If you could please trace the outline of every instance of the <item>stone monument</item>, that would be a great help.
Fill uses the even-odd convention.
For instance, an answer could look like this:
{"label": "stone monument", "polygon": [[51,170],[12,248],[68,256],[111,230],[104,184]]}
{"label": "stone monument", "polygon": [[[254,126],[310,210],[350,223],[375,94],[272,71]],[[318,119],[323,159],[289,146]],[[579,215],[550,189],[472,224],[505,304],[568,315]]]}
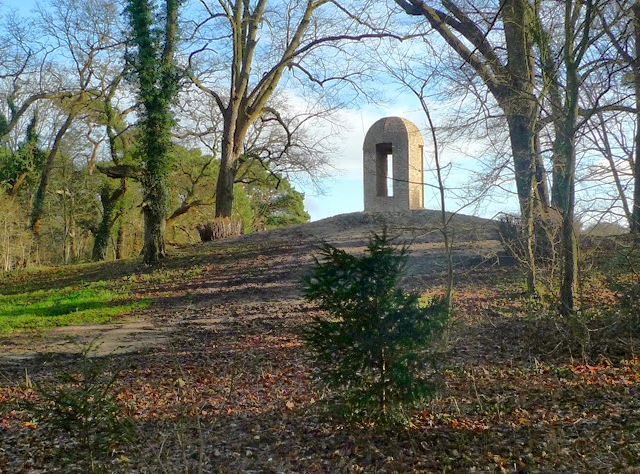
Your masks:
{"label": "stone monument", "polygon": [[386,117],[379,120],[372,125],[366,134],[363,147],[364,210],[365,211],[393,211],[419,209],[424,208],[423,163],[423,138],[417,126],[404,118],[396,117]]}

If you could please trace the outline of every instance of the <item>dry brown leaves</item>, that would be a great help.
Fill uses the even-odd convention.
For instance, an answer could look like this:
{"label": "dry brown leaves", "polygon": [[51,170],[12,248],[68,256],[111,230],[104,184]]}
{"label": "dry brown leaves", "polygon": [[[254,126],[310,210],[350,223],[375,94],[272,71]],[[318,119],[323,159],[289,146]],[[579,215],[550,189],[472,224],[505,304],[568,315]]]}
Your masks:
{"label": "dry brown leaves", "polygon": [[[180,316],[171,341],[141,354],[111,358],[114,366],[122,367],[116,391],[123,415],[131,417],[137,425],[137,442],[130,446],[115,446],[106,472],[149,473],[215,472],[220,473],[604,473],[640,473],[640,360],[632,357],[589,363],[561,355],[562,348],[547,357],[544,351],[535,351],[536,342],[517,312],[523,304],[513,292],[499,290],[487,277],[463,284],[458,292],[459,315],[452,327],[448,360],[442,368],[441,387],[435,398],[412,418],[412,425],[396,430],[340,424],[321,408],[323,395],[313,383],[314,374],[305,351],[295,333],[314,310],[301,300],[294,283],[281,276],[296,268],[296,258],[285,252],[279,259],[254,256],[226,263],[230,268],[211,267],[199,280],[189,282],[198,297],[191,306],[165,306],[164,321]],[[75,442],[62,434],[53,435],[32,419],[29,413],[6,403],[0,418],[0,473],[86,472],[86,464],[70,455],[61,467],[58,455]],[[21,375],[9,372],[0,379],[0,403],[33,396]],[[44,380],[51,376],[51,369],[30,367],[30,372]],[[220,276],[235,268],[233,281]]]}

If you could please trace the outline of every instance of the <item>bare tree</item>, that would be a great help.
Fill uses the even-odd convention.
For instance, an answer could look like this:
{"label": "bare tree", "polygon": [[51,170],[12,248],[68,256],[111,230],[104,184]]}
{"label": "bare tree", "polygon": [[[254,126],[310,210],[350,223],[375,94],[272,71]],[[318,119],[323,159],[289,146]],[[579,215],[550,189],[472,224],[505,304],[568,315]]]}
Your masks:
{"label": "bare tree", "polygon": [[560,311],[565,317],[575,313],[575,298],[578,282],[578,248],[575,230],[575,213],[577,142],[578,132],[592,113],[581,117],[580,110],[581,93],[585,82],[593,68],[592,64],[602,61],[602,52],[597,49],[597,39],[603,34],[601,29],[596,28],[598,12],[604,3],[598,0],[584,1],[567,1],[562,5],[549,6],[546,13],[560,19],[561,35],[556,31],[552,32],[540,22],[538,26],[541,33],[537,36],[542,54],[542,68],[547,82],[555,133],[553,146],[554,178],[553,200],[561,215],[561,253]]}
{"label": "bare tree", "polygon": [[[62,89],[68,91],[64,97],[53,99],[47,96],[60,112],[61,118],[56,124],[46,161],[42,169],[38,188],[34,198],[31,212],[30,227],[37,236],[40,232],[40,224],[44,210],[44,204],[51,172],[65,135],[82,111],[88,109],[101,96],[104,79],[104,63],[112,61],[109,56],[117,41],[113,35],[116,23],[117,13],[114,6],[108,2],[100,2],[100,9],[95,10],[98,0],[88,4],[77,0],[55,0],[48,9],[43,8],[39,10],[39,24],[45,40],[53,45],[55,62],[48,65],[45,74],[56,77]],[[26,103],[36,96],[30,95]]]}
{"label": "bare tree", "polygon": [[[214,98],[223,118],[223,125],[220,155],[221,162],[216,191],[216,215],[230,217],[233,205],[233,185],[240,168],[247,137],[253,124],[265,117],[277,117],[269,107],[269,102],[284,76],[299,75],[308,82],[321,86],[351,80],[349,72],[335,73],[335,64],[345,64],[340,58],[344,53],[342,47],[345,43],[379,37],[385,34],[367,30],[334,2],[323,0],[272,2],[261,0],[254,2],[235,0],[220,0],[216,3],[200,0],[207,17],[198,24],[200,42],[205,43],[198,53],[191,76],[195,85]],[[330,50],[331,56],[319,54],[324,50]]]}
{"label": "bare tree", "polygon": [[76,90],[68,83],[59,82],[59,77],[52,68],[52,62],[49,57],[53,51],[53,47],[45,41],[47,34],[42,28],[41,18],[23,18],[13,12],[3,17],[2,33],[0,37],[2,60],[0,64],[0,96],[2,100],[0,107],[0,140],[5,142],[12,137],[34,105],[43,100],[60,100],[71,97]]}
{"label": "bare tree", "polygon": [[594,157],[578,180],[592,192],[587,192],[589,203],[584,212],[599,219],[607,218],[624,219],[631,230],[633,219],[632,212],[633,206],[632,195],[634,183],[633,173],[635,141],[632,131],[634,127],[633,118],[627,112],[617,112],[607,113],[603,111],[597,111],[592,117],[584,134],[583,153]]}
{"label": "bare tree", "polygon": [[492,9],[475,8],[471,5],[468,12],[452,0],[441,0],[442,10],[433,7],[421,0],[394,0],[408,15],[424,17],[445,42],[478,74],[502,110],[508,125],[516,185],[522,218],[524,235],[527,243],[528,289],[533,292],[536,287],[536,276],[534,252],[535,218],[546,213],[548,206],[548,195],[546,174],[536,142],[536,128],[539,111],[538,101],[535,95],[535,76],[532,32],[533,28],[531,6],[527,0],[502,1]]}
{"label": "bare tree", "polygon": [[[630,231],[634,233],[640,233],[640,0],[617,0],[607,9],[602,9],[599,15],[608,38],[618,54],[618,58],[628,66],[633,87],[635,128],[634,147],[634,152],[630,157],[631,168],[634,179],[633,198],[629,216]],[[621,194],[622,199],[625,195]]]}

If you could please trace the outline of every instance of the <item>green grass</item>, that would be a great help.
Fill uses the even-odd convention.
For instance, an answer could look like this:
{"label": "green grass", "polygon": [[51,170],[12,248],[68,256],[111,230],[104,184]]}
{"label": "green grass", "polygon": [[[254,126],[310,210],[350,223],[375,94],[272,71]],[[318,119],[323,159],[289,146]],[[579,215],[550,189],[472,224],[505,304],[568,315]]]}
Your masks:
{"label": "green grass", "polygon": [[62,288],[32,291],[7,295],[0,295],[0,333],[8,333],[21,330],[37,330],[60,326],[88,323],[106,323],[121,315],[146,307],[150,304],[150,300],[136,299],[131,299],[125,291],[111,290],[103,281],[79,286],[70,286]]}
{"label": "green grass", "polygon": [[[25,330],[43,330],[48,328],[81,324],[97,324],[110,322],[119,317],[152,305],[153,298],[144,298],[139,295],[152,293],[157,296],[158,288],[167,285],[179,285],[201,276],[208,267],[202,260],[208,256],[194,256],[190,255],[175,255],[165,260],[161,268],[151,268],[143,265],[140,258],[98,263],[94,262],[57,267],[41,267],[4,273],[0,272],[0,335]],[[170,287],[167,292],[173,291]]]}

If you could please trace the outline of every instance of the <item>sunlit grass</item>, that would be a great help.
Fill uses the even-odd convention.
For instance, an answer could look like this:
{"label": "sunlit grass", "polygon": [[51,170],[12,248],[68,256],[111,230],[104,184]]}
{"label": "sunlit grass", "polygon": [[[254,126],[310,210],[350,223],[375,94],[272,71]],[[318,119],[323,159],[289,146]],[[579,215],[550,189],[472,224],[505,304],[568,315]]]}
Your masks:
{"label": "sunlit grass", "polygon": [[20,330],[31,330],[87,323],[106,323],[120,316],[145,307],[150,304],[150,300],[138,299],[133,299],[124,291],[114,291],[101,282],[88,285],[33,291],[4,296],[0,294],[0,333],[7,333]]}
{"label": "sunlit grass", "polygon": [[176,261],[166,261],[180,267],[149,268],[143,265],[139,259],[129,259],[113,262],[94,262],[57,267],[41,267],[4,273],[0,272],[0,335],[25,330],[42,330],[54,327],[82,324],[96,324],[107,323],[121,316],[133,313],[151,305],[158,293],[160,287],[175,285],[190,281],[202,275],[209,266],[200,263],[195,256],[184,263],[179,255]]}

